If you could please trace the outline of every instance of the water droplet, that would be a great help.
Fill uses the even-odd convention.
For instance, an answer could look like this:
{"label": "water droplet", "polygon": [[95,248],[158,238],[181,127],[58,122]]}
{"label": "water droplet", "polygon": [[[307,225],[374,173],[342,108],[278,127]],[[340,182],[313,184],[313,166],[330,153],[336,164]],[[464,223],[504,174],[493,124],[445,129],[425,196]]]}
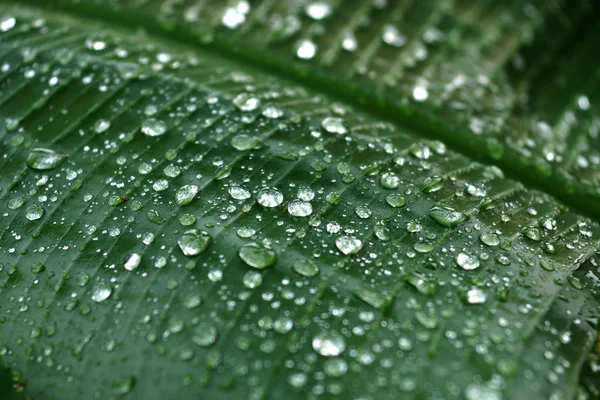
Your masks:
{"label": "water droplet", "polygon": [[292,268],[295,272],[303,276],[307,277],[311,277],[316,276],[319,272],[319,268],[315,264],[308,260],[303,260],[305,261],[300,261],[294,264]]}
{"label": "water droplet", "polygon": [[122,395],[130,393],[133,388],[135,384],[135,379],[132,377],[128,377],[130,378],[127,378],[115,381],[112,385],[114,393],[118,395]]}
{"label": "water droplet", "polygon": [[395,174],[390,172],[385,172],[387,173],[383,173],[380,180],[380,184],[382,188],[387,189],[396,189],[400,186],[400,181],[399,177]]}
{"label": "water droplet", "polygon": [[246,15],[237,8],[239,7],[228,7],[224,13],[221,21],[224,26],[232,30],[236,29],[240,26],[245,23],[246,19]]}
{"label": "water droplet", "polygon": [[467,400],[502,400],[502,396],[499,390],[485,385],[481,383],[471,383],[466,387],[465,395]]}
{"label": "water droplet", "polygon": [[[184,226],[189,226],[195,224],[197,221],[196,217],[190,214],[183,214],[179,219],[180,224]],[[146,244],[148,243],[143,242]]]}
{"label": "water droplet", "polygon": [[488,246],[492,247],[497,246],[500,242],[498,235],[494,233],[485,232],[481,234],[479,238],[482,243]]}
{"label": "water droplet", "polygon": [[218,331],[214,326],[207,323],[201,323],[194,329],[194,333],[192,337],[192,341],[196,344],[202,347],[206,347],[214,344],[216,340],[218,335]]}
{"label": "water droplet", "polygon": [[392,207],[397,208],[405,206],[406,202],[405,198],[404,197],[397,194],[391,194],[387,196],[386,197],[386,202]]}
{"label": "water droplet", "polygon": [[326,132],[340,134],[345,134],[348,132],[348,128],[344,120],[340,118],[334,117],[328,117],[322,120],[321,126]]}
{"label": "water droplet", "polygon": [[305,373],[299,372],[298,373],[294,373],[289,376],[288,379],[288,383],[292,386],[296,388],[300,388],[304,386],[305,385],[307,380],[307,376]]}
{"label": "water droplet", "polygon": [[486,302],[487,297],[484,291],[478,287],[474,287],[467,291],[466,296],[466,302],[470,304],[482,304]]}
{"label": "water droplet", "polygon": [[201,253],[206,250],[211,243],[212,239],[208,232],[203,231],[201,230],[193,229],[185,232],[182,237],[178,240],[178,244],[180,248],[184,255],[189,256],[195,256]]}
{"label": "water droplet", "polygon": [[248,243],[241,247],[238,253],[240,258],[249,266],[258,269],[264,269],[273,265],[274,265],[277,259],[277,255],[273,249],[268,248],[256,243]]}
{"label": "water droplet", "polygon": [[532,240],[537,242],[541,241],[542,237],[540,230],[536,227],[527,227],[525,228],[524,228],[522,232],[523,232],[524,236]]}
{"label": "water droplet", "polygon": [[251,150],[256,148],[260,145],[260,141],[256,138],[252,136],[244,135],[237,135],[230,140],[230,144],[236,149],[242,151]]}
{"label": "water droplet", "polygon": [[312,19],[317,21],[322,20],[326,18],[330,15],[332,10],[330,5],[324,2],[313,2],[305,5],[305,11],[308,17]]}
{"label": "water droplet", "polygon": [[275,105],[269,105],[263,109],[262,115],[266,117],[266,118],[275,119],[280,118],[284,115],[284,111],[279,107]]}
{"label": "water droplet", "polygon": [[462,252],[460,252],[456,257],[456,262],[462,269],[467,270],[472,270],[476,269],[480,266],[480,262],[479,260],[476,256],[467,254]]}
{"label": "water droplet", "polygon": [[140,264],[141,260],[141,256],[136,253],[132,253],[127,260],[124,265],[124,268],[129,271],[133,271],[137,269]]}
{"label": "water droplet", "polygon": [[315,351],[319,354],[326,357],[333,357],[338,356],[343,353],[346,347],[346,343],[344,337],[339,334],[335,332],[322,332],[314,337],[312,341],[312,346]]}
{"label": "water droplet", "polygon": [[44,216],[45,212],[45,210],[39,205],[32,205],[27,208],[25,215],[26,219],[30,220],[31,221],[35,221],[40,219]]}
{"label": "water droplet", "polygon": [[96,121],[93,128],[96,133],[102,133],[108,130],[110,127],[111,126],[110,121],[103,119],[99,119],[101,120]]}
{"label": "water droplet", "polygon": [[65,154],[58,153],[52,150],[43,148],[36,148],[31,150],[29,154],[26,162],[28,167],[37,170],[49,170],[55,168],[61,164],[66,158]]}
{"label": "water droplet", "polygon": [[306,201],[300,200],[294,200],[288,204],[288,211],[290,215],[298,217],[306,217],[312,214],[313,209],[311,203]]}
{"label": "water droplet", "polygon": [[333,377],[340,377],[346,374],[348,370],[348,366],[345,360],[341,358],[333,358],[328,360],[324,364],[324,371],[328,376]]}
{"label": "water droplet", "polygon": [[253,111],[257,109],[260,105],[261,101],[257,97],[253,97],[250,93],[241,93],[236,96],[233,100],[233,104],[241,111]]}
{"label": "water droplet", "polygon": [[0,31],[2,32],[6,32],[12,29],[16,26],[16,19],[13,17],[8,17],[0,22]]}
{"label": "water droplet", "polygon": [[467,216],[461,212],[445,206],[435,206],[429,211],[428,215],[442,226],[450,228],[455,228],[459,224],[467,219]]}
{"label": "water droplet", "polygon": [[147,220],[158,225],[163,225],[166,221],[166,219],[161,216],[158,211],[154,210],[151,210],[147,212]]}
{"label": "water droplet", "polygon": [[180,188],[176,193],[176,201],[179,206],[185,206],[190,204],[195,197],[199,191],[198,186],[194,185],[185,185]]}
{"label": "water droplet", "polygon": [[300,41],[297,45],[296,50],[296,54],[298,58],[305,60],[309,60],[313,58],[316,54],[317,50],[317,45],[313,41],[306,39]]}
{"label": "water droplet", "polygon": [[167,130],[167,126],[165,122],[154,118],[150,118],[143,121],[141,127],[141,131],[146,135],[152,137],[156,137],[161,136],[165,134]]}
{"label": "water droplet", "polygon": [[13,198],[8,201],[8,208],[12,210],[14,210],[18,209],[23,206],[26,202],[27,201],[25,198],[21,197],[16,197],[18,198]]}
{"label": "water droplet", "polygon": [[363,244],[361,240],[357,238],[350,236],[340,236],[336,241],[336,246],[344,255],[357,254],[362,248]]}
{"label": "water droplet", "polygon": [[92,292],[92,297],[91,297],[94,302],[100,303],[104,301],[110,297],[112,293],[112,288],[109,284],[103,283],[101,283],[94,287],[94,288]]}
{"label": "water droplet", "polygon": [[168,181],[164,179],[157,179],[153,184],[153,189],[158,192],[166,190],[169,186],[169,181]]}
{"label": "water droplet", "polygon": [[244,275],[243,280],[244,286],[250,289],[253,289],[260,286],[261,285],[263,281],[263,277],[262,276],[259,272],[255,271],[249,271]]}
{"label": "water droplet", "polygon": [[355,208],[355,212],[358,217],[362,219],[366,219],[371,217],[372,214],[370,209],[366,206],[358,206]]}
{"label": "water droplet", "polygon": [[268,187],[260,190],[257,197],[257,202],[262,206],[270,208],[278,206],[283,202],[283,194],[276,188],[272,187]]}
{"label": "water droplet", "polygon": [[391,46],[397,47],[401,47],[406,43],[406,39],[404,35],[402,35],[396,27],[392,25],[386,24],[383,28],[383,33],[382,38],[385,43]]}
{"label": "water droplet", "polygon": [[297,197],[301,200],[306,201],[310,201],[314,199],[315,195],[314,191],[309,187],[305,186],[301,186],[297,194]]}
{"label": "water droplet", "polygon": [[425,179],[421,187],[421,190],[425,193],[432,193],[437,191],[441,189],[444,185],[444,178],[440,176],[434,175],[435,176],[428,177]]}
{"label": "water droplet", "polygon": [[419,102],[423,102],[427,100],[429,96],[429,93],[426,87],[418,85],[413,88],[413,93],[412,93],[414,100]]}
{"label": "water droplet", "polygon": [[467,194],[468,192],[471,196],[478,197],[485,197],[487,193],[487,191],[483,185],[481,184],[467,184]]}
{"label": "water droplet", "polygon": [[247,199],[251,197],[251,193],[246,187],[234,185],[234,186],[229,187],[228,192],[233,199],[239,200],[243,200]]}

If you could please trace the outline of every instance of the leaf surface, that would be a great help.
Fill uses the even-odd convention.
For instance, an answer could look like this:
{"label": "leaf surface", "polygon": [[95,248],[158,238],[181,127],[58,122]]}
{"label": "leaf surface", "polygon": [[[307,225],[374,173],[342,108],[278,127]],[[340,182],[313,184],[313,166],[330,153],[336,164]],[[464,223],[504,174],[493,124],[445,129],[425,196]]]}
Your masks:
{"label": "leaf surface", "polygon": [[[596,255],[600,233],[599,225],[547,195],[506,177],[498,167],[485,166],[439,142],[424,139],[412,125],[396,125],[307,88],[192,46],[90,21],[82,16],[10,6],[0,19],[0,147],[0,210],[0,356],[32,398],[193,398],[331,398],[339,395],[360,398],[547,398],[548,393],[572,397],[584,360],[593,347],[593,326],[573,322],[598,315]],[[553,367],[556,381],[537,379]],[[549,350],[562,361],[544,356]],[[150,1],[145,12],[155,14]]]}

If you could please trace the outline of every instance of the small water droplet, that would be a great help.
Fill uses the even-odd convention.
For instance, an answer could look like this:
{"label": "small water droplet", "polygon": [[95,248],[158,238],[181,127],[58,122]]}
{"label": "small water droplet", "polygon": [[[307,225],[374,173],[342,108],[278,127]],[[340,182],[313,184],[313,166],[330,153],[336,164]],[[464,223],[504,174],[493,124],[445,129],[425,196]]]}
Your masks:
{"label": "small water droplet", "polygon": [[110,121],[109,121],[105,119],[101,119],[97,121],[96,122],[93,128],[96,133],[102,133],[108,130],[111,126]]}
{"label": "small water droplet", "polygon": [[402,207],[406,205],[406,201],[404,197],[397,194],[391,194],[387,196],[386,197],[386,202],[391,206],[395,208],[397,208]]}

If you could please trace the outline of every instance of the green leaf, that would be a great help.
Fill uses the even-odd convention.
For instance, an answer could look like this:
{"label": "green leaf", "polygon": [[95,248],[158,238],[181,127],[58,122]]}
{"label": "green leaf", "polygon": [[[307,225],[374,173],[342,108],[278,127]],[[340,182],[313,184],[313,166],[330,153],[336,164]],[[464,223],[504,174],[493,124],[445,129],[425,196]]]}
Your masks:
{"label": "green leaf", "polygon": [[[417,50],[436,32],[421,29],[441,23],[459,27],[456,37],[429,57],[448,61],[448,77],[459,71],[475,76],[496,70],[551,18],[552,8],[540,5],[538,18],[511,12],[520,5],[499,7],[506,17],[490,26],[481,7],[379,8],[369,1],[332,14],[323,21],[302,24],[302,36],[337,43],[347,31],[334,23],[343,17],[358,29],[368,13],[373,20],[359,36],[382,54],[369,59],[368,46],[350,55],[318,42],[319,68],[294,60],[286,30],[295,28],[295,19],[317,18],[325,9],[286,8],[297,3],[258,2],[252,15],[224,3],[63,1],[61,11],[4,4],[0,17],[0,322],[0,356],[24,394],[34,399],[95,398],[353,398],[538,399],[574,397],[579,385],[593,395],[593,371],[588,368],[600,313],[598,268],[599,224],[556,200],[552,194],[597,216],[594,166],[586,169],[582,180],[563,165],[524,169],[522,164],[537,165],[542,156],[517,152],[528,150],[509,141],[489,144],[489,137],[460,130],[465,121],[513,120],[512,105],[497,110],[489,105],[502,100],[501,89],[514,88],[505,98],[517,103],[520,87],[502,72],[482,97],[466,97],[469,106],[451,118],[447,104],[430,104],[421,100],[440,97],[442,79],[416,91],[417,76],[437,76],[416,57],[417,73],[397,51],[401,33],[374,21],[399,18],[414,22],[403,46]],[[292,76],[306,75],[304,86],[226,57],[232,54]],[[357,76],[350,68],[361,60],[383,70],[373,78]],[[528,104],[532,114],[513,118],[529,121],[553,108],[540,98]],[[567,9],[572,22],[584,20],[585,2]],[[163,37],[153,36],[126,27],[134,21]],[[592,140],[580,146],[582,157],[594,158]],[[235,32],[223,32],[224,17],[229,26],[248,18]],[[476,162],[481,159],[499,164],[516,179],[506,178],[500,168]],[[395,60],[409,72],[384,73]],[[304,58],[311,53],[310,43],[299,42]],[[313,89],[345,96],[343,102]],[[464,88],[477,92],[479,77]],[[524,87],[535,81],[521,72]],[[385,112],[401,113],[390,122]],[[504,124],[493,136],[503,138]],[[384,28],[384,37],[369,30]],[[281,32],[265,34],[279,25]]]}

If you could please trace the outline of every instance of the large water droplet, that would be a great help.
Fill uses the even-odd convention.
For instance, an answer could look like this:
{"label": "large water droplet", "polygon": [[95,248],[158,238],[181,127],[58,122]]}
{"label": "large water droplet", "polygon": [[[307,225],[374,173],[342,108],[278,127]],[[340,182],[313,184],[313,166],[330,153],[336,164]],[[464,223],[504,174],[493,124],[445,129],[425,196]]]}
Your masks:
{"label": "large water droplet", "polygon": [[176,193],[176,201],[179,206],[185,206],[191,203],[199,191],[198,186],[194,185],[185,185],[180,188]]}
{"label": "large water droplet", "polygon": [[363,244],[361,240],[355,237],[349,236],[342,236],[336,239],[336,246],[344,255],[357,254],[361,249]]}
{"label": "large water droplet", "polygon": [[26,161],[28,166],[29,167],[36,170],[49,170],[55,168],[61,164],[66,158],[65,154],[58,153],[52,150],[43,148],[36,148],[31,150]]}
{"label": "large water droplet", "polygon": [[201,323],[194,329],[194,333],[192,337],[192,341],[196,344],[200,346],[205,347],[212,345],[216,340],[218,335],[218,331],[214,326],[207,323]]}
{"label": "large water droplet", "polygon": [[165,122],[154,118],[150,118],[143,121],[141,127],[141,131],[146,135],[152,137],[156,137],[161,136],[165,134],[167,130],[167,126]]}
{"label": "large water droplet", "polygon": [[241,93],[236,96],[233,100],[233,104],[241,111],[252,111],[258,108],[261,102],[259,98],[255,97],[248,93]]}
{"label": "large water droplet", "polygon": [[255,137],[246,135],[237,135],[230,140],[230,144],[236,149],[242,151],[251,150],[257,148],[261,142]]}
{"label": "large water droplet", "polygon": [[178,244],[184,255],[189,256],[194,256],[199,254],[206,250],[211,243],[212,239],[208,232],[207,232],[201,230],[193,229],[185,232],[181,238],[179,239]]}
{"label": "large water droplet", "polygon": [[479,267],[480,266],[480,262],[478,258],[476,256],[467,254],[462,252],[460,252],[456,257],[456,262],[462,269],[467,270],[473,270]]}
{"label": "large water droplet", "polygon": [[328,17],[331,13],[331,7],[328,3],[322,2],[311,2],[305,6],[305,11],[308,17],[314,20],[322,20]]}
{"label": "large water droplet", "polygon": [[296,263],[292,266],[292,269],[299,274],[303,276],[309,277],[313,277],[319,273],[319,269],[315,264],[308,260],[303,260],[305,261],[300,261]]}
{"label": "large water droplet", "polygon": [[100,303],[104,301],[110,297],[112,293],[112,288],[109,284],[105,283],[101,283],[94,287],[94,288],[92,292],[92,297],[91,297],[94,302]]}
{"label": "large water droplet", "polygon": [[346,347],[346,343],[343,336],[335,332],[322,332],[314,337],[312,342],[312,346],[315,351],[319,354],[323,356],[330,357],[338,356],[343,353]]}
{"label": "large water droplet", "polygon": [[317,45],[313,41],[306,39],[300,41],[297,45],[296,52],[297,57],[304,60],[309,60],[313,58],[316,54],[317,50]]}
{"label": "large water droplet", "polygon": [[442,226],[450,228],[455,228],[459,224],[467,219],[467,216],[461,212],[445,206],[435,206],[429,211],[428,215]]}
{"label": "large water droplet", "polygon": [[283,202],[283,194],[276,188],[272,187],[268,187],[260,190],[257,197],[257,202],[262,206],[270,208],[278,206]]}
{"label": "large water droplet", "polygon": [[127,260],[124,265],[124,268],[129,271],[133,271],[137,269],[140,264],[141,260],[141,258],[140,254],[134,253],[132,254],[131,254]]}
{"label": "large water droplet", "polygon": [[35,221],[41,219],[45,213],[45,210],[39,205],[32,205],[27,208],[25,215],[26,219],[30,220],[31,221]]}
{"label": "large water droplet", "polygon": [[264,269],[274,265],[277,259],[277,255],[274,250],[266,247],[257,243],[248,243],[241,247],[238,253],[239,257],[249,266],[258,269]]}
{"label": "large water droplet", "polygon": [[470,304],[482,304],[486,302],[487,297],[484,291],[478,287],[474,287],[467,291],[466,296],[466,302]]}
{"label": "large water droplet", "polygon": [[243,200],[247,199],[251,197],[251,192],[246,188],[242,186],[240,186],[234,185],[234,186],[229,187],[228,192],[233,199],[239,200]]}
{"label": "large water droplet", "polygon": [[394,189],[398,188],[400,184],[400,180],[398,176],[395,174],[391,172],[385,172],[387,173],[383,173],[380,180],[380,184],[382,188],[387,189]]}
{"label": "large water droplet", "polygon": [[306,217],[312,214],[313,209],[311,203],[306,201],[300,200],[294,200],[288,204],[288,211],[290,215],[298,217]]}
{"label": "large water droplet", "polygon": [[324,130],[330,133],[342,134],[346,134],[348,132],[348,128],[346,124],[343,119],[335,117],[327,117],[322,121],[321,125]]}

